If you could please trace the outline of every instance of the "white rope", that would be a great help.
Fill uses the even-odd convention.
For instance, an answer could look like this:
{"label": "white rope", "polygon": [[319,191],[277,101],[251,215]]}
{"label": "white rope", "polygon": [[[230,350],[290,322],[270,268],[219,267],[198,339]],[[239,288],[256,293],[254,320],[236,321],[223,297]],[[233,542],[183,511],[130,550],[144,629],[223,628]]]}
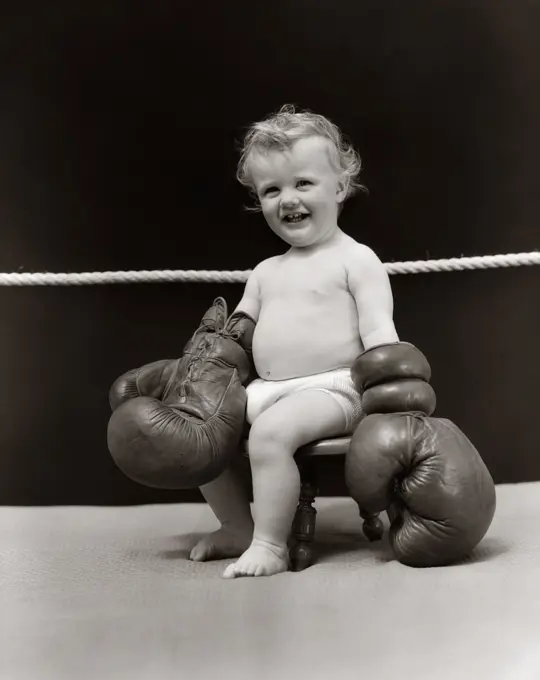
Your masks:
{"label": "white rope", "polygon": [[425,260],[396,263],[388,263],[385,265],[389,274],[410,274],[434,272],[443,272],[482,269],[511,267],[536,265],[540,265],[540,252],[531,252],[527,253],[523,253],[500,255],[467,257],[433,260]]}
{"label": "white rope", "polygon": [[[104,284],[114,284],[191,282],[214,283],[244,283],[252,270],[233,270],[229,271],[207,270],[142,270],[140,271],[116,271],[72,273],[0,273],[0,286],[74,286]],[[540,265],[540,252],[530,252],[503,255],[467,257],[433,260],[426,260],[386,263],[385,267],[390,275],[458,271],[482,269]]]}

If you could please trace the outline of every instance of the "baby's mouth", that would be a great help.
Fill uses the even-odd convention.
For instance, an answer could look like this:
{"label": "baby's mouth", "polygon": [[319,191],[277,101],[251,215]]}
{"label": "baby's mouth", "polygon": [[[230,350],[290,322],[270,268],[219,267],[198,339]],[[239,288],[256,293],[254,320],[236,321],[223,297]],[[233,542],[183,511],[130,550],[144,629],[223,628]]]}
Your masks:
{"label": "baby's mouth", "polygon": [[293,224],[299,223],[308,217],[309,217],[309,213],[302,213],[296,212],[298,213],[291,213],[286,215],[282,218],[286,223]]}

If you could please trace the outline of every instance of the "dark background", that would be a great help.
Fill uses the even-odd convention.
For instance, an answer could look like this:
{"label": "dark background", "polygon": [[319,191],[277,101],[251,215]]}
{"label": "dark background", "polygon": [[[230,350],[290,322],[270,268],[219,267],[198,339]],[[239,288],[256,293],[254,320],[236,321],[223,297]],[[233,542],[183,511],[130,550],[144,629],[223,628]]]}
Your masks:
{"label": "dark background", "polygon": [[[536,0],[458,1],[337,0],[213,3],[80,0],[60,3],[17,3],[2,12],[0,54],[0,272],[70,272],[139,269],[247,269],[284,248],[259,217],[242,210],[248,197],[234,179],[238,142],[246,125],[289,102],[328,115],[354,140],[366,167],[362,177],[371,192],[348,203],[340,222],[345,231],[375,249],[384,262],[530,251],[540,249],[538,182],[540,99],[540,4]],[[2,379],[0,419],[0,504],[107,504],[199,500],[199,492],[156,491],[132,483],[115,468],[106,448],[109,385],[121,372],[158,358],[176,357],[214,296],[224,295],[232,308],[242,295],[241,284],[173,284],[69,287],[0,287]],[[472,438],[498,483],[540,479],[537,432],[540,267],[392,277],[396,322],[401,338],[419,345],[431,362],[439,415],[453,419]],[[322,493],[343,492],[341,466],[326,465]]]}

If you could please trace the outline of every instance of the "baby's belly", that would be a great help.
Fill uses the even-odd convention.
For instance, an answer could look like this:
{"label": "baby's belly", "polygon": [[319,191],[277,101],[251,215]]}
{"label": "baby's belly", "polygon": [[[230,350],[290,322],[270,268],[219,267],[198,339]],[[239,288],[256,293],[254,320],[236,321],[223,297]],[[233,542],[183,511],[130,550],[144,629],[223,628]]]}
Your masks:
{"label": "baby's belly", "polygon": [[321,310],[304,310],[270,308],[262,310],[257,323],[253,340],[253,358],[258,375],[267,380],[280,380],[320,373],[344,366],[350,366],[363,349],[358,332],[358,322],[355,310],[345,306],[326,310],[321,315]]}

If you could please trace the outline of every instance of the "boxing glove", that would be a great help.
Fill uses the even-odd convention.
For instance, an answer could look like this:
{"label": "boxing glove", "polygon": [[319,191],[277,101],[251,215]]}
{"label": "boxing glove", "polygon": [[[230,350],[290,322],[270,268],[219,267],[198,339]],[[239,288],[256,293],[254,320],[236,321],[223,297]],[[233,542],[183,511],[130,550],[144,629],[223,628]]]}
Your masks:
{"label": "boxing glove", "polygon": [[370,517],[386,510],[390,521],[389,541],[396,558],[404,564],[416,567],[440,566],[454,563],[467,556],[485,535],[491,524],[496,509],[496,498],[494,482],[484,462],[471,442],[459,428],[448,419],[431,417],[436,405],[435,393],[429,383],[431,372],[426,357],[410,343],[392,343],[371,348],[358,357],[351,370],[351,378],[361,393],[364,410],[367,414],[353,434],[345,463],[345,480],[350,493],[364,514]]}
{"label": "boxing glove", "polygon": [[250,349],[256,321],[242,312],[236,312],[227,319],[227,306],[224,298],[217,298],[186,345],[179,359],[158,361],[128,372],[117,379],[110,388],[109,399],[112,412],[107,429],[108,448],[117,466],[131,479],[147,486],[171,489],[185,489],[198,487],[212,481],[222,473],[238,450],[245,426],[246,396],[245,386],[254,373]]}

